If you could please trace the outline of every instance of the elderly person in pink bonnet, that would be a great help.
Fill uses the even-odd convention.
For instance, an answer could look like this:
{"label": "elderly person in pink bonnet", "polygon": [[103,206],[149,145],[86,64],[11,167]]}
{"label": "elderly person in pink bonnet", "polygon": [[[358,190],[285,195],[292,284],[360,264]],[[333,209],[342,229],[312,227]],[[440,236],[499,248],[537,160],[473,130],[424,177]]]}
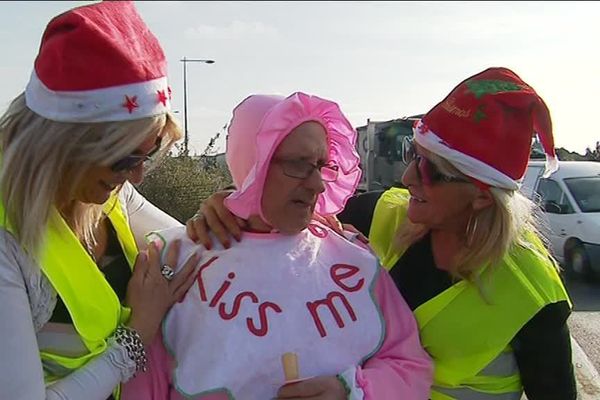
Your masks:
{"label": "elderly person in pink bonnet", "polygon": [[[249,96],[234,109],[227,144],[227,162],[237,189],[226,200],[226,206],[235,215],[248,221],[244,240],[228,247],[203,248],[188,238],[184,226],[152,233],[148,239],[166,244],[181,239],[179,263],[171,266],[177,271],[190,254],[201,251],[201,261],[196,273],[196,282],[179,303],[174,305],[163,322],[162,337],[149,352],[150,371],[139,375],[124,388],[123,400],[159,399],[316,399],[423,400],[428,396],[432,378],[431,361],[421,346],[415,319],[387,273],[369,250],[351,242],[328,227],[312,219],[313,213],[328,215],[339,212],[353,193],[360,178],[359,159],[354,149],[356,133],[335,102],[299,92],[288,97],[257,95]],[[283,354],[291,358],[296,373],[288,376],[282,366]]]}

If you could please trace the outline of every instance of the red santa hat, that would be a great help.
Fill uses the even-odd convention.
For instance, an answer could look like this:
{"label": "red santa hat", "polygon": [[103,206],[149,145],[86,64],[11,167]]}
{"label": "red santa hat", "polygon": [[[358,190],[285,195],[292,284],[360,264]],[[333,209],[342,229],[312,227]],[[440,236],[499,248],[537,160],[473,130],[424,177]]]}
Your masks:
{"label": "red santa hat", "polygon": [[141,18],[132,1],[105,1],[69,10],[50,21],[45,30],[33,71],[25,92],[27,106],[36,113],[50,120],[66,122],[96,122],[132,120],[166,113],[170,108],[171,91],[167,83],[167,68],[165,56],[158,41]]}
{"label": "red santa hat", "polygon": [[535,90],[523,81],[511,70],[504,68],[490,68],[463,81],[441,102],[432,109],[419,121],[415,124],[414,132],[415,140],[426,149],[446,159],[464,174],[486,185],[513,190],[517,190],[526,170],[529,158],[533,135],[537,133],[546,154],[546,169],[548,174],[556,170],[558,166],[555,154],[550,114],[547,106]]}

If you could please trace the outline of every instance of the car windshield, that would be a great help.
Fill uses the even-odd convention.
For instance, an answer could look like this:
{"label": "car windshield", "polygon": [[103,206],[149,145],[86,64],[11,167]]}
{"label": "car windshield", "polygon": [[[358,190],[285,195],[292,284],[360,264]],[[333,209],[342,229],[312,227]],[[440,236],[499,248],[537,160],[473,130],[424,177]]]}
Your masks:
{"label": "car windshield", "polygon": [[595,177],[571,178],[563,180],[578,204],[582,212],[600,212],[600,176]]}

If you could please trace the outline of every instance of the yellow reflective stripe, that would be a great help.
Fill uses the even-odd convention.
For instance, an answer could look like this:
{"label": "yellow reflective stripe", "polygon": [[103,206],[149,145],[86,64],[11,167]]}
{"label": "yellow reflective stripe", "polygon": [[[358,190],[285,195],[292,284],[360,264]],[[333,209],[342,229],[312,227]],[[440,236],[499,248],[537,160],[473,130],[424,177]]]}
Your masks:
{"label": "yellow reflective stripe", "polygon": [[[482,392],[491,393],[501,393],[521,391],[523,389],[519,373],[508,376],[484,376],[478,375],[473,377],[465,378],[463,382],[455,387],[459,387],[466,386]],[[442,385],[442,387],[450,387],[447,385]]]}
{"label": "yellow reflective stripe", "polygon": [[517,392],[499,393],[486,393],[474,390],[467,387],[455,388],[444,388],[437,386],[433,386],[431,394],[431,400],[520,400],[522,393],[521,391]]}
{"label": "yellow reflective stripe", "polygon": [[39,351],[49,351],[55,353],[76,357],[87,354],[89,352],[73,325],[69,323],[60,323],[48,322],[43,326],[41,330],[37,332],[37,339]]}
{"label": "yellow reflective stripe", "polygon": [[42,363],[44,374],[44,379],[46,384],[52,383],[70,374],[73,370],[62,365],[58,363],[51,359],[46,358],[42,358]]}
{"label": "yellow reflective stripe", "polygon": [[485,367],[478,375],[483,376],[511,376],[519,373],[517,362],[513,352],[503,352]]}

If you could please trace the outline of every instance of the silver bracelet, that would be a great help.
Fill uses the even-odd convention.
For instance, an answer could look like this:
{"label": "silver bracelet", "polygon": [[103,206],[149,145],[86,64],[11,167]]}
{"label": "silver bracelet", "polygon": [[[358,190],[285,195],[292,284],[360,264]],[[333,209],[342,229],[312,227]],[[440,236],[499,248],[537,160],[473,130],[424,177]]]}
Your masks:
{"label": "silver bracelet", "polygon": [[114,338],[117,343],[125,348],[130,359],[136,363],[136,372],[143,371],[141,372],[146,372],[147,368],[146,366],[147,362],[146,351],[145,353],[144,345],[138,333],[135,329],[122,325],[120,325],[115,331]]}

